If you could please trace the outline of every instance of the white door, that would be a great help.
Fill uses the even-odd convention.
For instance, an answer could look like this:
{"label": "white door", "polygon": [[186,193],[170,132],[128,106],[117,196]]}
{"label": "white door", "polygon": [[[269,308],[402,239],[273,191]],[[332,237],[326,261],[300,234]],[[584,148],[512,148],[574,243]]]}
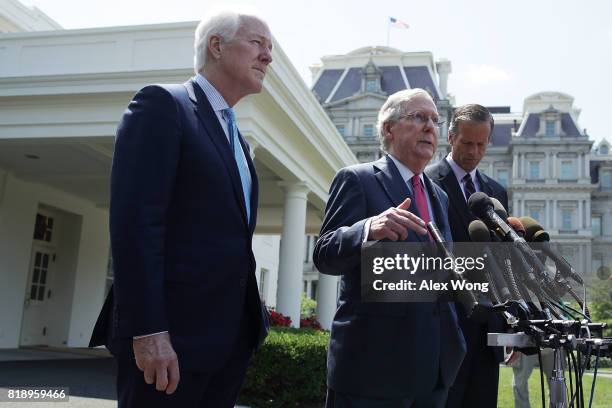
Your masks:
{"label": "white door", "polygon": [[24,307],[21,332],[21,345],[46,345],[49,327],[47,325],[47,311],[49,300],[52,296],[53,268],[55,257],[55,251],[53,245],[57,231],[54,224],[54,217],[40,210],[37,216],[27,283],[24,299]]}
{"label": "white door", "polygon": [[48,248],[37,245],[33,245],[30,270],[24,305],[24,312],[21,337],[21,345],[38,345],[46,343],[45,337],[47,333],[45,314],[45,306],[52,293],[50,282],[51,278],[53,252]]}

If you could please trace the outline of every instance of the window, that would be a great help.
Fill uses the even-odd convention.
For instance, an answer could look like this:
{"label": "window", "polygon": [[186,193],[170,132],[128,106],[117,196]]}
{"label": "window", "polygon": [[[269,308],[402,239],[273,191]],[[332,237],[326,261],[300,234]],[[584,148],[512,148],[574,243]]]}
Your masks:
{"label": "window", "polygon": [[371,124],[367,124],[363,126],[363,135],[366,137],[373,137],[374,135],[374,126]]}
{"label": "window", "polygon": [[311,286],[311,298],[316,301],[317,299],[317,291],[318,281],[312,281]]}
{"label": "window", "polygon": [[561,179],[573,179],[575,178],[574,171],[574,162],[570,160],[563,160],[561,163]]}
{"label": "window", "polygon": [[548,137],[554,137],[555,135],[555,128],[556,122],[553,120],[547,120],[545,123],[545,135]]}
{"label": "window", "polygon": [[605,155],[609,154],[609,149],[607,145],[602,145],[599,150],[600,154]]}
{"label": "window", "polygon": [[374,79],[368,79],[366,82],[366,92],[376,92],[376,80]]}
{"label": "window", "polygon": [[269,270],[265,268],[261,268],[260,270],[259,289],[260,298],[265,299],[265,297],[266,283],[268,278]]}
{"label": "window", "polygon": [[529,164],[529,173],[530,179],[535,180],[540,179],[540,166],[539,162],[535,161],[530,161]]}
{"label": "window", "polygon": [[345,136],[345,125],[341,124],[337,124],[339,125],[336,125],[337,131],[341,134],[339,135]]}
{"label": "window", "polygon": [[572,220],[572,211],[570,210],[566,209],[562,210],[562,230],[572,230],[573,225]]}
{"label": "window", "polygon": [[608,169],[601,171],[600,185],[602,189],[612,189],[612,170]]}
{"label": "window", "polygon": [[529,216],[539,222],[539,224],[542,224],[540,208],[531,208],[529,212],[530,215]]}
{"label": "window", "polygon": [[601,236],[602,234],[602,216],[600,215],[593,215],[591,221],[592,231],[592,235],[595,236]]}
{"label": "window", "polygon": [[509,171],[506,169],[499,169],[497,172],[497,180],[502,186],[506,188],[508,186],[509,180]]}
{"label": "window", "polygon": [[36,216],[34,236],[33,239],[42,241],[51,242],[54,224],[54,219],[39,213]]}

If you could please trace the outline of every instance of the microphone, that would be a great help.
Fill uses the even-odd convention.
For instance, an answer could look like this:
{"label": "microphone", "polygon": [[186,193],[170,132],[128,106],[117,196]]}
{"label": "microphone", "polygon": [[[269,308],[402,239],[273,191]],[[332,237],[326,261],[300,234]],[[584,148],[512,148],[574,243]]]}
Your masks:
{"label": "microphone", "polygon": [[488,197],[490,198],[492,202],[494,207],[494,211],[504,220],[508,220],[508,214],[502,203],[497,199],[494,197]]}
{"label": "microphone", "polygon": [[582,278],[573,268],[566,259],[555,251],[550,244],[550,236],[536,220],[530,217],[520,217],[521,222],[525,225],[526,231],[530,231],[526,235],[526,240],[535,243],[539,243],[544,254],[550,258],[555,264],[560,272],[566,279],[570,278],[582,285],[584,282]]}
{"label": "microphone", "polygon": [[[473,290],[460,290],[457,295],[458,299],[467,312],[467,316],[479,322],[487,322],[489,313],[492,308],[492,303],[485,304],[480,302]],[[441,251],[445,258],[453,260],[453,265],[455,264],[454,260],[454,256],[451,251],[447,248],[446,243],[440,231],[433,221],[426,224],[427,228],[435,243],[439,251]],[[465,282],[467,281],[463,275],[453,270],[453,275]],[[482,297],[480,298],[487,299]]]}
{"label": "microphone", "polygon": [[[517,294],[511,292],[506,283],[505,274],[500,270],[496,260],[497,257],[492,254],[488,245],[484,245],[484,255],[490,260],[487,265],[489,269],[485,272],[492,287],[497,288],[498,296],[504,302],[510,300],[513,298],[518,298]],[[486,243],[490,243],[490,234],[489,230],[483,222],[479,220],[473,220],[468,227],[468,231],[470,238],[473,242]]]}
{"label": "microphone", "polygon": [[[477,192],[470,196],[468,203],[468,207],[474,215],[484,221],[487,226],[501,237],[503,241],[516,243],[515,251],[521,255],[520,260],[524,255],[528,264],[532,266],[540,281],[529,287],[536,290],[536,296],[543,290],[550,296],[554,298],[553,292],[550,288],[554,287],[552,279],[546,274],[546,268],[527,244],[525,240],[518,235],[494,210],[494,206],[492,200],[485,193]],[[527,277],[531,278],[528,273]]]}
{"label": "microphone", "polygon": [[519,236],[524,238],[526,233],[524,225],[521,222],[518,218],[514,217],[508,217],[507,220],[508,224],[512,227]]}

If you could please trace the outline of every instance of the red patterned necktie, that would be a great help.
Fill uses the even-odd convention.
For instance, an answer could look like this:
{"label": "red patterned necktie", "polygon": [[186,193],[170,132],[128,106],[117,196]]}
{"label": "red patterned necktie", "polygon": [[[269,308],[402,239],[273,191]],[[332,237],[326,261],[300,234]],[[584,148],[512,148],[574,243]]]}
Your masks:
{"label": "red patterned necktie", "polygon": [[[427,224],[431,221],[430,218],[427,201],[425,194],[424,188],[419,175],[415,175],[411,178],[411,182],[413,190],[416,207],[419,213],[420,218]],[[432,240],[432,236],[428,233],[429,240]]]}

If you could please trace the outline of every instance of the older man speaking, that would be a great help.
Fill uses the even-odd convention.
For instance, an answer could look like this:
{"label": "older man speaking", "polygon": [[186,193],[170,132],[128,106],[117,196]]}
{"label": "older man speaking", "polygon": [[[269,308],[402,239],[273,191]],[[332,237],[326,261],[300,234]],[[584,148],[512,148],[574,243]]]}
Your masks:
{"label": "older man speaking", "polygon": [[120,407],[234,407],[252,351],[265,339],[268,323],[258,295],[251,241],[256,222],[258,184],[248,145],[237,129],[234,105],[246,95],[260,92],[271,57],[272,41],[268,26],[257,16],[224,11],[200,22],[195,33],[195,77],[181,85],[150,85],[139,91],[129,105],[118,128],[111,178],[110,230],[115,277],[114,288],[106,302],[93,333],[91,345],[106,344],[118,361],[118,395]]}
{"label": "older man speaking", "polygon": [[315,247],[314,262],[322,273],[341,276],[339,302],[332,326],[328,360],[328,407],[444,407],[448,389],[453,382],[465,352],[465,346],[453,303],[439,301],[426,303],[367,303],[360,300],[360,251],[362,242],[382,240],[419,242],[428,240],[425,222],[434,221],[449,242],[451,238],[447,218],[448,196],[422,172],[437,148],[439,119],[435,104],[427,92],[419,88],[397,92],[390,96],[378,113],[378,128],[382,148],[387,154],[377,161],[344,168],[334,178],[320,236]]}

